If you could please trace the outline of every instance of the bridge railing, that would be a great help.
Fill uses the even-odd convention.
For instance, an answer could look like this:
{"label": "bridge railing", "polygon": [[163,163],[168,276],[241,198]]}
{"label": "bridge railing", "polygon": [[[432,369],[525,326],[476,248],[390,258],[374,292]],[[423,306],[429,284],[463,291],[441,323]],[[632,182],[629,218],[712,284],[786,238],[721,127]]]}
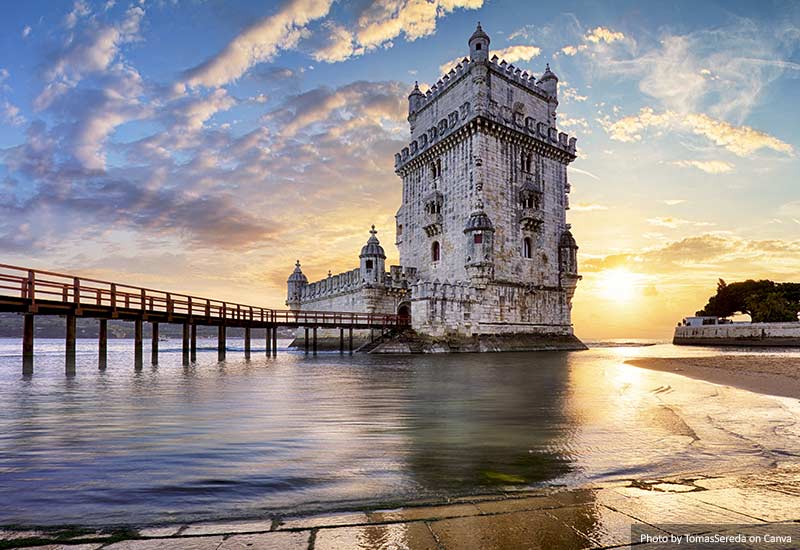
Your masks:
{"label": "bridge railing", "polygon": [[99,306],[116,310],[139,311],[143,313],[175,314],[221,320],[250,321],[277,324],[318,324],[390,326],[408,324],[407,319],[397,315],[364,313],[279,310],[177,293],[42,270],[33,269],[0,263],[0,296],[17,297],[27,301],[35,308],[37,301],[60,302],[78,309],[85,307]]}

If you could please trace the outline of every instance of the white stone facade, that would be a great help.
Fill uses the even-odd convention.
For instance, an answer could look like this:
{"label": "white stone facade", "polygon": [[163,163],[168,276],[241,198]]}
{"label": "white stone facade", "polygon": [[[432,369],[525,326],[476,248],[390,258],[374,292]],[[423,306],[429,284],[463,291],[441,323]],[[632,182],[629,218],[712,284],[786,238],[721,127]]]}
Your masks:
{"label": "white stone facade", "polygon": [[430,336],[530,334],[572,336],[571,302],[578,279],[576,254],[577,247],[566,222],[569,187],[566,166],[575,159],[575,139],[556,129],[557,78],[548,68],[540,79],[490,56],[489,38],[479,26],[469,41],[470,55],[424,94],[416,87],[409,97],[410,144],[395,155],[395,168],[403,183],[402,204],[396,215],[396,239],[401,265],[386,273],[377,252],[372,272],[366,273],[365,250],[370,258],[370,241],[361,252],[361,268],[311,284],[289,281],[289,306],[321,310],[394,312],[409,303],[413,329]]}

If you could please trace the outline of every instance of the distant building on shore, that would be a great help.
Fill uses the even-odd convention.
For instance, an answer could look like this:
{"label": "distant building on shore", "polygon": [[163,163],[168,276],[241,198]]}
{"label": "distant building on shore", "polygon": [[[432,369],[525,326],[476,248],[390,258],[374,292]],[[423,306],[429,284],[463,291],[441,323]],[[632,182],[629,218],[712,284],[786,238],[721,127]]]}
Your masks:
{"label": "distant building on shore", "polygon": [[385,267],[386,256],[374,226],[359,256],[359,268],[309,283],[298,262],[288,281],[287,305],[294,310],[378,312],[408,316],[416,332],[434,338],[460,338],[475,341],[478,349],[583,348],[573,334],[571,319],[572,298],[578,282],[577,245],[566,222],[570,187],[566,166],[576,158],[576,139],[556,129],[558,77],[547,67],[539,79],[490,54],[490,38],[479,26],[468,40],[469,54],[424,94],[416,84],[408,99],[411,142],[395,155],[395,171],[403,181],[402,204],[396,215],[395,243],[400,253],[400,266]]}

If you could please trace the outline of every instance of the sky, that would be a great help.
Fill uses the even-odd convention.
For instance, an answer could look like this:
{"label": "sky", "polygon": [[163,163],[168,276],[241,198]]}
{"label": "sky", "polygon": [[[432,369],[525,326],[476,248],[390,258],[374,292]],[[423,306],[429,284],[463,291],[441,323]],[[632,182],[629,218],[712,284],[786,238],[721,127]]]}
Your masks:
{"label": "sky", "polygon": [[558,126],[578,138],[578,159],[570,165],[571,203],[568,219],[579,246],[581,280],[572,309],[576,334],[585,338],[667,338],[678,320],[702,307],[721,277],[729,281],[753,278],[800,281],[800,140],[800,2],[540,2],[497,0],[290,0],[282,2],[171,0],[31,1],[0,4],[0,256],[4,262],[273,307],[284,307],[286,280],[297,257],[311,280],[356,267],[359,250],[374,222],[392,263],[397,263],[393,220],[401,198],[401,181],[393,172],[394,154],[409,141],[406,98],[416,80],[423,88],[435,82],[454,60],[468,55],[467,40],[479,20],[490,36],[492,53],[538,75],[548,62],[560,80]]}

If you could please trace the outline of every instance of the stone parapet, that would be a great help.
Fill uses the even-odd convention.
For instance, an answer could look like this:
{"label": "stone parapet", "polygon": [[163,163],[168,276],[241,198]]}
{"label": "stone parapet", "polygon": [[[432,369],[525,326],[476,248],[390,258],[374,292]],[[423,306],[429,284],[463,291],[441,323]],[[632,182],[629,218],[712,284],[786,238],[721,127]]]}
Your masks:
{"label": "stone parapet", "polygon": [[673,343],[677,345],[722,345],[745,346],[777,346],[800,347],[800,322],[788,322],[786,323],[736,323],[719,325],[693,326],[678,326],[675,330]]}

